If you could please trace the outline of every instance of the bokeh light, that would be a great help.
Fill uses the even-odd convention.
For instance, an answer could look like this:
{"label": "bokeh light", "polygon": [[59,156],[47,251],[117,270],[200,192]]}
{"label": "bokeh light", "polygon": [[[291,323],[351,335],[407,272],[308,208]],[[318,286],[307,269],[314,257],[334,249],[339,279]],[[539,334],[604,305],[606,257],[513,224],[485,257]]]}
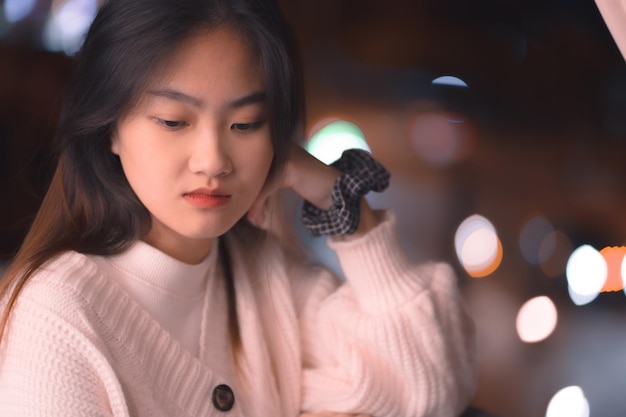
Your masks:
{"label": "bokeh light", "polygon": [[587,295],[580,294],[575,292],[572,288],[573,287],[568,286],[568,294],[570,298],[575,305],[580,306],[587,304],[588,304],[597,298],[600,292]]}
{"label": "bokeh light", "polygon": [[409,137],[413,148],[419,157],[436,165],[444,165],[456,160],[466,159],[474,148],[475,138],[473,125],[461,115],[444,112],[427,112],[415,116],[410,123]]}
{"label": "bokeh light", "polygon": [[607,265],[607,275],[605,283],[600,292],[614,292],[623,290],[624,286],[622,276],[622,266],[625,254],[626,254],[626,248],[622,246],[618,247],[616,246],[604,247],[600,252],[604,259]]}
{"label": "bokeh light", "polygon": [[432,81],[432,84],[437,85],[444,85],[458,87],[462,87],[466,88],[469,86],[464,81],[457,77],[451,76],[442,76],[437,78]]}
{"label": "bokeh light", "polygon": [[483,216],[476,214],[470,216],[461,223],[457,229],[455,236],[455,248],[457,256],[461,264],[470,276],[476,278],[484,277],[494,272],[499,266],[502,260],[503,252],[501,243],[493,224]]}
{"label": "bokeh light", "polygon": [[552,225],[548,220],[541,216],[535,216],[528,221],[523,227],[519,239],[519,243],[521,251],[525,259],[530,263],[534,265],[541,263],[550,257],[553,253],[556,247],[556,234]]}
{"label": "bokeh light", "polygon": [[622,284],[624,292],[626,292],[626,255],[622,260],[621,266],[620,268],[620,272],[622,280]]}
{"label": "bokeh light", "polygon": [[44,44],[46,48],[52,51],[62,51],[69,55],[73,55],[80,49],[85,35],[97,12],[97,0],[66,0],[53,2],[52,12],[46,24],[44,32]]}
{"label": "bokeh light", "polygon": [[[317,124],[312,130],[313,134],[305,145],[306,150],[322,162],[329,164],[340,158],[344,150],[355,148],[370,151],[363,132],[356,124],[345,120],[335,119],[327,119]],[[320,124],[324,127],[317,128]]]}
{"label": "bokeh light", "polygon": [[589,417],[590,413],[590,409],[589,404],[582,389],[578,386],[569,386],[560,390],[553,396],[548,405],[545,417]]}
{"label": "bokeh light", "polygon": [[589,245],[582,245],[572,252],[567,263],[566,272],[570,295],[575,304],[580,305],[587,304],[598,296],[606,281],[607,275],[607,264],[603,256],[596,249]]}
{"label": "bokeh light", "polygon": [[16,23],[24,19],[33,12],[38,0],[4,0],[3,9],[4,19],[9,23]]}
{"label": "bokeh light", "polygon": [[535,343],[544,340],[551,335],[556,327],[558,319],[557,309],[552,300],[546,296],[538,296],[527,301],[519,310],[516,321],[516,327],[519,338],[524,342],[529,343]]}

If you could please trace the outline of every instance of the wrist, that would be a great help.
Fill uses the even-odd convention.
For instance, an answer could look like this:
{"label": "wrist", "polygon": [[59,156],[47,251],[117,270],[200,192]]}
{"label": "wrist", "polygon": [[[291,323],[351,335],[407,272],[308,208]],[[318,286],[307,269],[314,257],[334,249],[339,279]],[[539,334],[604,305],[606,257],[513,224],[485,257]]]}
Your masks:
{"label": "wrist", "polygon": [[287,186],[293,190],[305,200],[320,209],[325,210],[331,207],[332,203],[332,194],[334,184],[341,173],[338,169],[323,163],[310,155],[308,158],[297,158],[289,162],[287,168]]}
{"label": "wrist", "polygon": [[[332,167],[338,169],[341,174],[335,177],[332,188],[330,205],[322,208],[319,200],[306,200],[302,210],[302,224],[313,236],[326,235],[348,235],[353,234],[360,228],[360,232],[365,232],[378,224],[378,220],[363,197],[370,191],[382,192],[389,184],[389,172],[366,151],[355,149],[345,151],[340,159],[332,164]],[[361,220],[362,214],[366,217]]]}
{"label": "wrist", "polygon": [[366,199],[363,197],[360,204],[360,212],[359,223],[357,229],[353,232],[355,233],[338,236],[339,239],[346,241],[354,240],[362,236],[367,233],[381,223],[380,213],[373,210],[370,206]]}

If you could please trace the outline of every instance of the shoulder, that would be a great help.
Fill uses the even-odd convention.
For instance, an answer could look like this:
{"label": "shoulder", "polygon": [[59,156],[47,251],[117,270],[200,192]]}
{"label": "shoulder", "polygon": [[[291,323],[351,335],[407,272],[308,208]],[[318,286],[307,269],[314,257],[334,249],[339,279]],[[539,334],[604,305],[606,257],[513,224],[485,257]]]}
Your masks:
{"label": "shoulder", "polygon": [[64,288],[68,291],[73,292],[80,292],[83,287],[93,284],[101,274],[97,265],[90,256],[76,252],[70,251],[58,255],[46,262],[35,271],[26,284],[23,290],[23,294],[33,295],[50,290],[54,288]]}
{"label": "shoulder", "polygon": [[38,410],[47,414],[50,409],[66,415],[102,415],[102,411],[124,403],[111,363],[109,351],[98,325],[98,318],[89,302],[89,296],[86,283],[98,276],[98,268],[88,257],[71,251],[57,256],[38,268],[23,286],[9,315],[5,334],[0,343],[0,408],[9,404],[17,407],[24,412]]}
{"label": "shoulder", "polygon": [[[68,251],[60,254],[47,261],[40,267],[32,277],[32,281],[39,281],[51,278],[69,282],[76,281],[78,277],[86,275],[92,275],[97,273],[97,267],[89,255],[87,255],[73,251]],[[67,280],[62,278],[67,276]]]}
{"label": "shoulder", "polygon": [[49,260],[36,270],[24,285],[19,294],[14,309],[16,314],[27,305],[56,315],[65,320],[74,322],[84,318],[84,312],[93,306],[92,300],[98,297],[106,297],[106,288],[112,284],[105,278],[91,256],[71,251],[63,253]]}

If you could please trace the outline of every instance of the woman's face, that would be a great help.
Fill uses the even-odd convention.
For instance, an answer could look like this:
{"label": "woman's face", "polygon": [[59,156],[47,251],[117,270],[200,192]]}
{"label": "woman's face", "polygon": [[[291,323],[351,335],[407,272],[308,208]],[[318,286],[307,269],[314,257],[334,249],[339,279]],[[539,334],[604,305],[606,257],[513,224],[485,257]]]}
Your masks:
{"label": "woman's face", "polygon": [[112,141],[112,151],[119,156],[125,174],[133,190],[151,214],[152,226],[145,239],[150,244],[176,258],[189,263],[199,263],[209,252],[212,239],[228,231],[249,209],[265,183],[274,154],[270,136],[266,95],[258,60],[243,38],[233,29],[219,28],[209,33],[193,36],[182,44],[163,77],[152,83],[134,108],[118,124],[117,132]]}

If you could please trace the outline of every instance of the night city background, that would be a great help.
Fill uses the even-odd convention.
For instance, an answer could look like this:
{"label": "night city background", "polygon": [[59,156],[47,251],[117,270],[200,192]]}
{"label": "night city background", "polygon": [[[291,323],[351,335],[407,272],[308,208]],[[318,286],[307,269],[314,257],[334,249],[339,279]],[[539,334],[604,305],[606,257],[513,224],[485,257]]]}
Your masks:
{"label": "night city background", "polygon": [[[467,306],[476,323],[478,335],[479,388],[473,405],[499,417],[624,417],[626,408],[626,298],[622,276],[626,269],[626,215],[626,65],[593,0],[281,0],[300,42],[305,71],[308,107],[306,149],[329,163],[347,146],[368,148],[392,173],[391,187],[383,193],[368,196],[373,206],[393,208],[397,215],[403,241],[415,261],[445,260],[455,267]],[[55,163],[49,149],[64,86],[72,73],[72,57],[97,8],[96,0],[0,0],[0,260],[6,263],[18,247],[41,200]],[[322,239],[307,239],[307,243],[330,268],[338,268]]]}

